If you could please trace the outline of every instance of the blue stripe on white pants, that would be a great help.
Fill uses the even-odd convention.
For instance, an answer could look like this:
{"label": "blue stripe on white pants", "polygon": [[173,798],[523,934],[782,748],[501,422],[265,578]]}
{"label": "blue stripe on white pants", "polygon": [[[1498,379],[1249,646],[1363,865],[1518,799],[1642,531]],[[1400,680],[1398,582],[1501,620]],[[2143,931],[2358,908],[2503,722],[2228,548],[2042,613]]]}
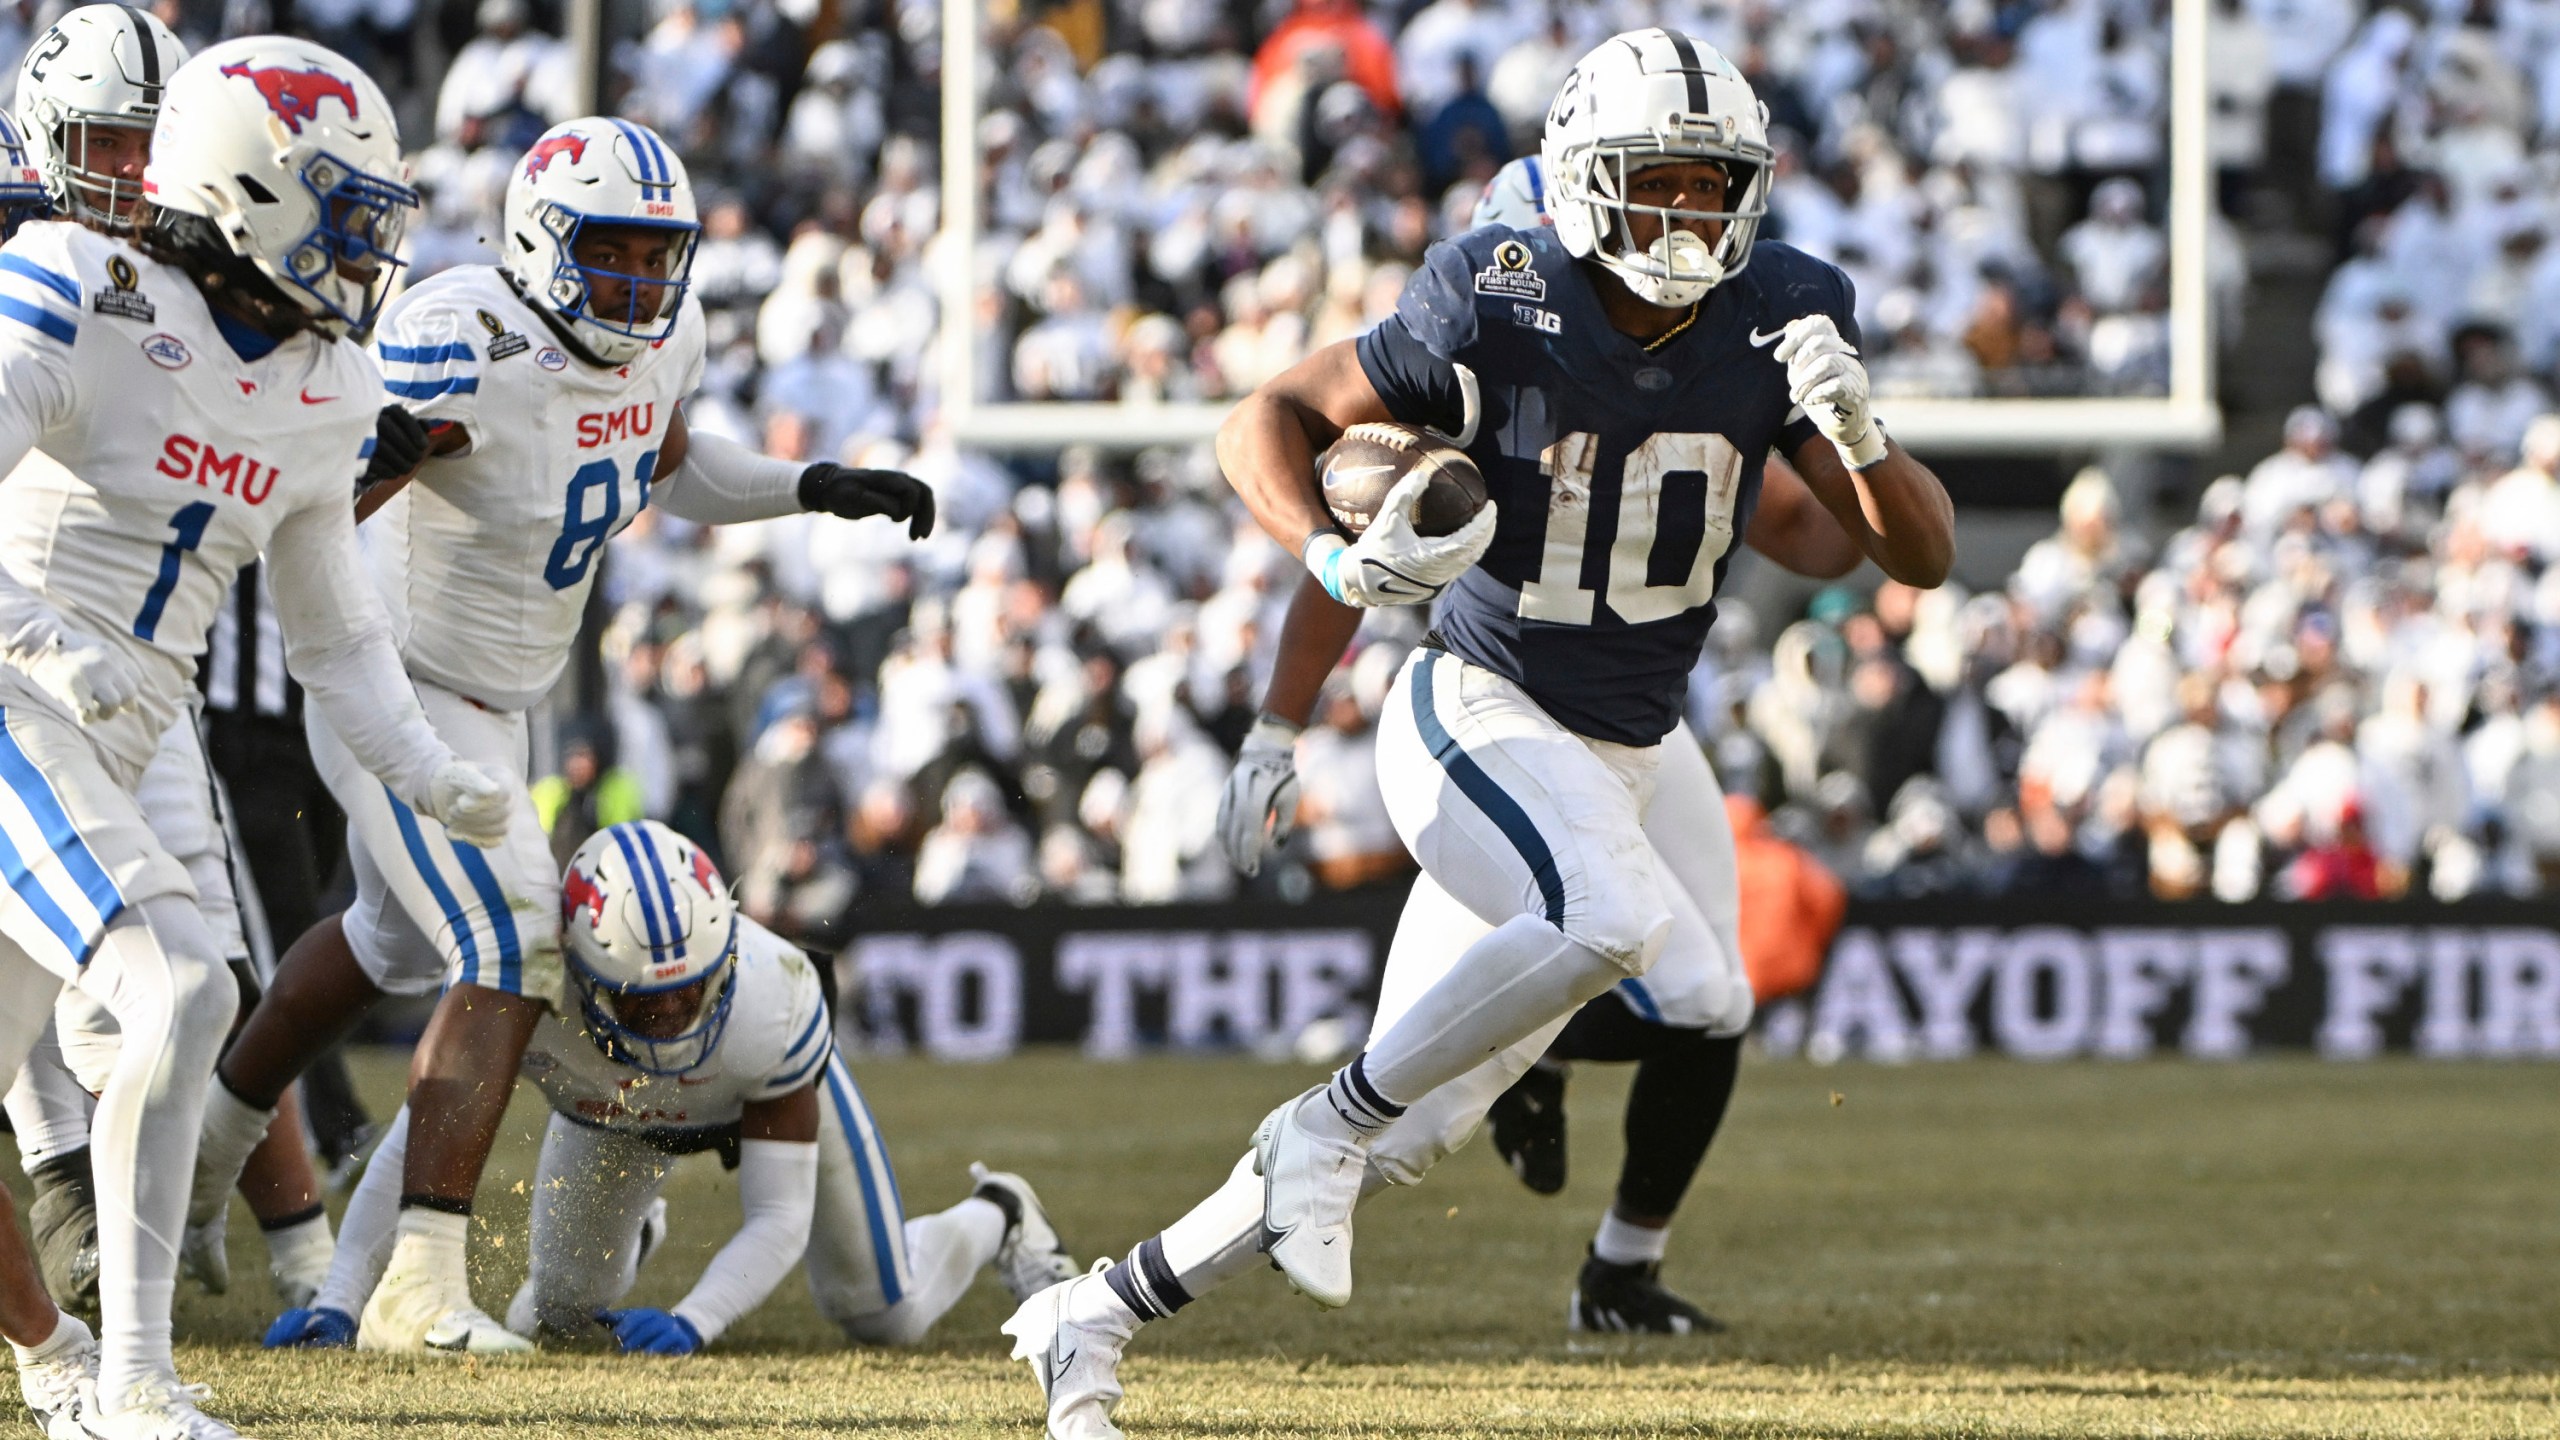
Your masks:
{"label": "blue stripe on white pants", "polygon": [[[1473,760],[1442,723],[1435,708],[1435,671],[1440,669],[1442,656],[1426,650],[1415,664],[1412,674],[1414,719],[1424,743],[1466,799],[1495,823],[1516,851],[1539,888],[1547,921],[1561,927],[1566,919],[1566,895],[1562,875],[1552,850],[1522,806]],[[1455,684],[1461,663],[1452,658],[1447,661],[1449,682]]]}
{"label": "blue stripe on white pants", "polygon": [[903,1211],[893,1174],[866,1105],[840,1059],[831,1057],[826,1069],[825,1086],[829,1103],[840,1124],[863,1197],[873,1257],[884,1305],[894,1305],[905,1295],[908,1285]]}
{"label": "blue stripe on white pants", "polygon": [[390,806],[412,866],[425,884],[452,934],[463,958],[458,980],[462,983],[481,984],[481,955],[470,916],[438,868],[433,850],[428,844],[415,814],[385,787],[383,793]]}

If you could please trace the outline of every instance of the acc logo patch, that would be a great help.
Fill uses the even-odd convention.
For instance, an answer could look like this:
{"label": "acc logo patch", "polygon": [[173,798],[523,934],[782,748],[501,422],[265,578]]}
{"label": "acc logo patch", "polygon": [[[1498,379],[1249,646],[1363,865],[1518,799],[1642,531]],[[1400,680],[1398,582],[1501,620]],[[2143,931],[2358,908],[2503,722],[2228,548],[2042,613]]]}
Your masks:
{"label": "acc logo patch", "polygon": [[541,367],[554,372],[564,370],[568,362],[565,353],[554,347],[545,347],[536,354],[536,361]]}
{"label": "acc logo patch", "polygon": [[163,332],[153,334],[140,342],[141,351],[157,365],[169,370],[179,370],[191,363],[193,357],[190,350],[178,337]]}
{"label": "acc logo patch", "polygon": [[156,306],[138,291],[138,274],[135,266],[122,255],[114,255],[106,262],[111,288],[96,295],[92,304],[98,313],[151,324],[156,318]]}
{"label": "acc logo patch", "polygon": [[529,348],[529,342],[520,333],[507,332],[503,322],[489,310],[482,309],[477,312],[477,318],[491,338],[488,347],[488,358],[492,363],[525,351]]}
{"label": "acc logo patch", "polygon": [[1531,269],[1532,255],[1527,244],[1516,240],[1504,240],[1493,251],[1493,263],[1475,275],[1474,288],[1478,294],[1499,295],[1532,302],[1542,302],[1546,296],[1547,282]]}

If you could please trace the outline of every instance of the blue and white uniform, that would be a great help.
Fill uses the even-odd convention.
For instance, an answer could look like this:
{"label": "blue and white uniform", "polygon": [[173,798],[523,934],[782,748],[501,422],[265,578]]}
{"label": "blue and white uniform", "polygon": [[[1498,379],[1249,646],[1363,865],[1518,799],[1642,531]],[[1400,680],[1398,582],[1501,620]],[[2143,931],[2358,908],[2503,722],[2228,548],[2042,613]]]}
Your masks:
{"label": "blue and white uniform", "polygon": [[[756,1235],[760,1215],[787,1216],[781,1197],[751,1193],[751,1175],[741,1170],[741,1198],[748,1220],[686,1299],[670,1307],[708,1341],[766,1297],[802,1253],[817,1308],[859,1342],[914,1343],[995,1254],[994,1233],[961,1245],[935,1215],[908,1220],[881,1135],[836,1046],[816,969],[802,951],[741,917],[731,1013],[717,1046],[682,1074],[654,1075],[609,1058],[573,1014],[547,1018],[523,1057],[521,1072],[552,1106],[534,1193],[530,1274],[506,1317],[517,1333],[578,1330],[633,1289],[642,1255],[642,1229],[679,1157],[712,1151],[734,1160],[744,1108],[815,1086],[819,1109],[814,1210],[801,1209],[794,1234]],[[358,1315],[383,1271],[393,1238],[409,1116],[404,1110],[370,1165],[346,1216],[334,1267],[314,1306]]]}
{"label": "blue and white uniform", "polygon": [[[1768,450],[1791,451],[1818,433],[1789,400],[1785,367],[1769,353],[1788,321],[1827,313],[1855,343],[1853,291],[1839,270],[1776,242],[1759,244],[1747,269],[1708,293],[1689,328],[1652,353],[1610,325],[1589,280],[1548,229],[1491,226],[1434,246],[1392,315],[1357,342],[1359,362],[1394,418],[1456,436],[1482,471],[1501,518],[1487,555],[1442,598],[1432,640],[1409,661],[1381,717],[1380,774],[1392,816],[1424,869],[1400,934],[1444,935],[1532,913],[1629,970],[1618,994],[1643,1019],[1734,1034],[1753,1011],[1737,942],[1729,834],[1702,811],[1717,795],[1693,741],[1669,746],[1732,548],[1748,527]],[[1414,940],[1393,951],[1382,994],[1381,1031],[1456,960],[1464,945]]]}
{"label": "blue and white uniform", "polygon": [[593,366],[570,355],[496,267],[472,266],[445,271],[405,293],[388,308],[374,344],[389,396],[431,426],[459,426],[471,440],[466,452],[429,461],[411,484],[363,527],[375,588],[389,610],[404,662],[427,714],[459,754],[501,772],[511,783],[516,817],[504,844],[484,851],[460,844],[365,776],[323,718],[308,718],[316,764],[348,817],[357,896],[344,924],[359,965],[384,992],[422,995],[454,981],[556,1000],[563,976],[557,928],[559,872],[528,795],[529,712],[565,668],[603,546],[664,488],[655,461],[682,402],[703,374],[706,330],[698,307],[687,300],[669,337],[625,366]]}

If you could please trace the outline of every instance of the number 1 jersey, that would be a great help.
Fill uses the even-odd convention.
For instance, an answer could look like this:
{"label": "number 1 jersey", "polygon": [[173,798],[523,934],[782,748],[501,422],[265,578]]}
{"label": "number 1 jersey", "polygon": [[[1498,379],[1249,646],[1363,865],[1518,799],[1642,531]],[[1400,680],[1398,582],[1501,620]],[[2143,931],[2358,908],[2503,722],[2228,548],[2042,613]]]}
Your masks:
{"label": "number 1 jersey", "polygon": [[1857,344],[1852,285],[1839,269],[1778,242],[1759,243],[1744,271],[1710,291],[1688,326],[1652,352],[1610,325],[1588,275],[1545,226],[1518,231],[1494,225],[1433,245],[1392,314],[1357,341],[1358,360],[1394,418],[1457,437],[1481,470],[1500,513],[1491,548],[1441,599],[1436,625],[1452,651],[1519,684],[1561,725],[1588,738],[1633,745],[1654,745],[1676,724],[1732,548],[1747,529],[1770,448],[1789,453],[1819,433],[1790,401],[1785,370],[1772,353],[1782,327],[1805,314],[1829,314],[1847,341]]}
{"label": "number 1 jersey", "polygon": [[464,266],[438,274],[401,295],[388,309],[374,343],[389,395],[431,426],[460,425],[471,439],[466,452],[429,460],[411,485],[366,525],[368,548],[409,671],[497,710],[525,710],[547,693],[566,664],[602,546],[648,503],[660,449],[682,401],[701,382],[706,352],[705,321],[689,295],[669,336],[626,365],[595,367],[571,355],[495,266]]}

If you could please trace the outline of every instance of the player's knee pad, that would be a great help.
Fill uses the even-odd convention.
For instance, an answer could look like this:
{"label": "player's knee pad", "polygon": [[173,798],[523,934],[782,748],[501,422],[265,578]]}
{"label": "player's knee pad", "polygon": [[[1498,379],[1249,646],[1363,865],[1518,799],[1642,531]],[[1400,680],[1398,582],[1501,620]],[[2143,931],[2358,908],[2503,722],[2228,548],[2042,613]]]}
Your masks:
{"label": "player's knee pad", "polygon": [[203,1052],[209,1062],[227,1036],[239,1009],[239,990],[193,906],[179,896],[159,896],[121,914],[102,939],[83,979],[83,988],[102,1001],[114,1020],[123,1044],[148,1044],[154,1051]]}
{"label": "player's knee pad", "polygon": [[1603,957],[1624,974],[1642,976],[1661,954],[1673,928],[1673,915],[1649,869],[1625,871],[1600,871],[1589,874],[1579,903],[1569,904],[1558,927],[1572,940]]}

